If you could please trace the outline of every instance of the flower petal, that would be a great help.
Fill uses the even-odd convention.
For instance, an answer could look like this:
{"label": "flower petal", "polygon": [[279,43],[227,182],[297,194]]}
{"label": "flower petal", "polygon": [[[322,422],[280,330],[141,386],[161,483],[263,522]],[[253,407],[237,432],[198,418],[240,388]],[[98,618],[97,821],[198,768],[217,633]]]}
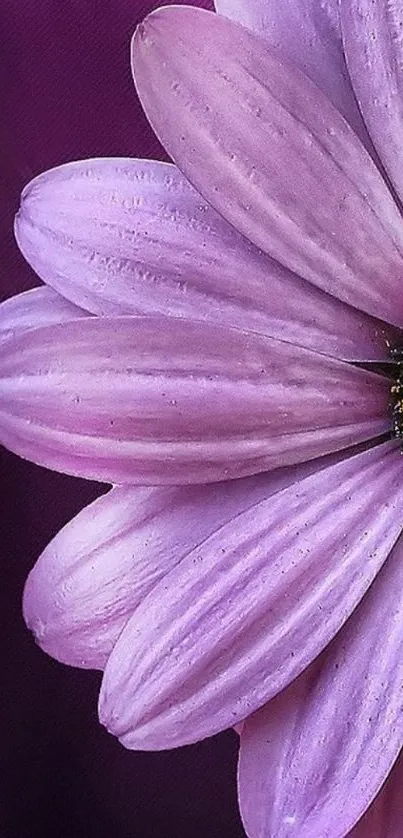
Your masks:
{"label": "flower petal", "polygon": [[163,576],[188,553],[231,518],[310,473],[326,466],[336,455],[331,455],[308,463],[249,478],[204,486],[177,488],[136,488],[116,487],[83,510],[58,533],[44,551],[28,577],[24,593],[24,617],[40,646],[56,659],[75,666],[103,669],[117,639],[135,609]]}
{"label": "flower petal", "polygon": [[390,2],[383,0],[343,0],[340,5],[340,10],[344,44],[349,71],[358,101],[374,144],[399,196],[403,200],[403,163],[401,139],[403,130],[403,85],[401,68],[403,60],[402,30],[403,24],[403,5],[401,0]]}
{"label": "flower petal", "polygon": [[12,337],[15,332],[31,328],[37,328],[42,325],[47,325],[65,322],[87,316],[86,312],[71,303],[52,289],[47,287],[38,287],[22,293],[8,299],[0,305],[0,330],[1,340],[7,337]]}
{"label": "flower petal", "polygon": [[349,832],[368,807],[388,775],[403,745],[403,637],[401,628],[403,617],[403,544],[400,540],[357,610],[317,663],[284,693],[245,722],[241,734],[239,781],[241,808],[248,835],[252,838],[284,838],[298,834],[298,838],[341,838]]}
{"label": "flower petal", "polygon": [[401,216],[377,168],[352,130],[317,87],[294,66],[279,58],[276,50],[270,50],[261,38],[222,17],[195,8],[173,7],[156,10],[139,26],[133,42],[132,59],[135,79],[144,109],[159,138],[189,180],[226,219],[265,252],[318,287],[368,313],[400,326],[403,322],[403,297],[401,290],[403,267],[403,228]]}
{"label": "flower petal", "polygon": [[153,590],[136,611],[118,640],[106,665],[100,696],[100,717],[102,722],[126,747],[145,750],[169,748],[193,742],[238,723],[290,683],[328,643],[355,608],[390,552],[403,524],[403,460],[395,443],[387,443],[315,474],[256,505],[230,522],[182,560]]}
{"label": "flower petal", "polygon": [[239,477],[298,462],[338,450],[383,433],[391,428],[388,417],[389,383],[383,377],[281,341],[201,322],[155,317],[90,318],[32,330],[7,341],[0,350],[1,381],[0,438],[8,448],[33,461],[61,471],[114,483],[169,484],[208,482]]}
{"label": "flower petal", "polygon": [[263,37],[272,46],[278,47],[282,55],[296,64],[327,96],[332,103],[343,115],[368,147],[370,143],[367,132],[352,89],[343,53],[338,7],[337,0],[327,0],[318,4],[318,0],[281,0],[281,2],[267,2],[267,0],[214,0],[217,12],[244,25]]}
{"label": "flower petal", "polygon": [[65,165],[37,177],[25,188],[15,226],[18,244],[25,257],[43,280],[69,299],[98,315],[151,314],[159,313],[205,320],[256,331],[332,355],[355,360],[386,359],[388,350],[387,343],[395,343],[397,339],[385,326],[315,288],[260,252],[211,209],[172,164],[119,158],[93,160]]}
{"label": "flower petal", "polygon": [[403,754],[401,754],[396,764],[392,770],[384,786],[371,806],[350,834],[350,838],[401,838],[401,831],[403,820]]}

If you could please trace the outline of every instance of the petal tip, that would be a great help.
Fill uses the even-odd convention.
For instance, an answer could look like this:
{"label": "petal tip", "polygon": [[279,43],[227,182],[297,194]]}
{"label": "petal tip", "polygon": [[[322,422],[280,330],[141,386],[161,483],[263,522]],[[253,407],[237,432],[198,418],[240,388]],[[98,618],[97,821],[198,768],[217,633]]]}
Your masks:
{"label": "petal tip", "polygon": [[152,46],[152,41],[149,36],[152,34],[155,17],[159,18],[166,11],[167,7],[160,7],[149,13],[136,27],[132,40],[132,49],[139,43],[143,43],[147,46]]}

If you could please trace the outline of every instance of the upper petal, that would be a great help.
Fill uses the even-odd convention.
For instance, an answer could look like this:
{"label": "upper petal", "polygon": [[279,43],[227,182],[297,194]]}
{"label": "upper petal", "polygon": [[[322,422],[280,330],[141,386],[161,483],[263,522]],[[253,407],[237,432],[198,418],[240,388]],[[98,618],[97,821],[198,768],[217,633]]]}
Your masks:
{"label": "upper petal", "polygon": [[256,35],[224,18],[195,8],[179,7],[156,10],[138,28],[133,44],[133,64],[135,79],[142,103],[154,129],[187,178],[236,228],[267,253],[315,285],[358,308],[397,325],[403,325],[403,225],[401,216],[380,174],[356,135],[319,89],[295,67],[283,60]]}
{"label": "upper petal", "polygon": [[257,502],[274,494],[307,474],[324,467],[335,455],[309,463],[249,478],[204,486],[163,488],[116,487],[84,509],[58,533],[43,552],[28,577],[24,592],[24,617],[41,648],[60,661],[76,666],[103,669],[119,635],[136,608],[157,583],[189,552],[225,523]]}
{"label": "upper petal", "polygon": [[[347,835],[374,798],[391,770],[403,744],[403,636],[402,631],[403,607],[403,544],[400,540],[359,607],[320,659],[289,689],[244,723],[241,733],[239,780],[240,804],[249,838],[285,838],[296,835],[300,838],[342,838]],[[374,512],[375,520],[383,515],[375,505]],[[371,832],[358,831],[358,835],[372,836]],[[387,838],[388,832],[382,832],[382,838]]]}
{"label": "upper petal", "polygon": [[140,605],[119,638],[106,666],[100,697],[100,719],[127,747],[146,750],[172,747],[199,740],[240,721],[289,684],[331,640],[358,603],[389,554],[403,524],[403,460],[395,443],[387,443],[323,470],[257,504],[220,529],[172,569]]}
{"label": "upper petal", "polygon": [[391,426],[388,417],[389,383],[383,377],[275,339],[197,321],[156,316],[109,318],[88,317],[59,325],[43,327],[12,337],[0,349],[1,381],[0,438],[5,445],[22,456],[57,470],[115,483],[130,482],[142,484],[210,482],[244,476],[320,456],[381,434]]}
{"label": "upper petal", "polygon": [[365,144],[370,147],[369,138],[351,86],[343,51],[337,0],[281,0],[281,2],[267,2],[267,0],[215,0],[216,11],[249,28],[267,40],[269,44],[278,47],[282,55],[291,60],[314,82],[320,87],[332,103],[346,118]]}
{"label": "upper petal", "polygon": [[402,77],[403,45],[402,38],[403,16],[403,3],[399,0],[341,0],[340,9],[344,44],[349,72],[358,101],[373,142],[399,196],[403,201],[403,163],[402,144],[403,120],[403,82]]}
{"label": "upper petal", "polygon": [[15,224],[15,232],[20,249],[41,278],[70,300],[96,314],[168,314],[247,328],[339,357],[351,359],[384,359],[388,353],[387,343],[396,342],[396,337],[383,325],[317,289],[265,255],[245,239],[206,203],[173,165],[152,161],[116,158],[92,160],[67,164],[40,175],[25,188]]}

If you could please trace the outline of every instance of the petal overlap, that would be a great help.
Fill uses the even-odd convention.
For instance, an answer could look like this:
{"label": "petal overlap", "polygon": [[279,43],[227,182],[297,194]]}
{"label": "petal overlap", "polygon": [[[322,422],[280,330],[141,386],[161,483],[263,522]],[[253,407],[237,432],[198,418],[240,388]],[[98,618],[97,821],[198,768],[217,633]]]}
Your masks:
{"label": "petal overlap", "polygon": [[64,165],[41,175],[25,188],[15,223],[16,237],[22,253],[42,279],[70,300],[97,315],[162,314],[199,319],[256,331],[335,356],[353,360],[384,359],[387,355],[387,344],[396,341],[391,329],[315,288],[262,253],[245,239],[206,203],[173,165],[154,161],[115,158],[90,160]]}
{"label": "petal overlap", "polygon": [[74,666],[103,669],[120,633],[136,608],[157,583],[189,552],[225,523],[257,502],[281,490],[303,476],[324,466],[328,458],[241,480],[224,483],[182,488],[150,488],[116,487],[84,509],[58,533],[43,552],[28,577],[24,593],[24,618],[41,648],[57,659]]}
{"label": "petal overlap", "polygon": [[402,148],[401,141],[403,126],[403,86],[401,69],[403,60],[402,30],[403,24],[403,3],[399,0],[341,0],[340,9],[344,44],[349,72],[359,104],[372,139],[384,166],[401,200],[403,200]]}
{"label": "petal overlap", "polygon": [[0,305],[0,339],[2,340],[26,329],[36,328],[40,326],[56,324],[88,316],[87,312],[67,300],[52,289],[45,286],[32,289],[17,295],[8,299]]}
{"label": "petal overlap", "polygon": [[[323,655],[285,692],[244,723],[241,733],[239,776],[240,805],[248,835],[252,838],[284,838],[297,834],[299,838],[344,838],[369,806],[390,772],[403,744],[403,666],[402,662],[403,570],[403,544],[400,539],[357,610]],[[361,825],[352,835],[374,835]]]}
{"label": "petal overlap", "polygon": [[215,0],[216,11],[249,28],[268,41],[271,46],[276,46],[285,57],[291,60],[319,86],[335,106],[349,122],[365,144],[370,148],[370,143],[367,131],[354,96],[344,57],[337,0],[282,0],[282,2],[267,2],[267,0]]}
{"label": "petal overlap", "polygon": [[153,590],[136,611],[117,641],[106,667],[100,695],[100,719],[127,747],[142,750],[169,748],[193,742],[238,723],[291,682],[320,653],[351,614],[387,558],[402,528],[402,462],[395,442],[379,446],[311,476],[237,516],[182,560]]}
{"label": "petal overlap", "polygon": [[54,658],[74,666],[103,669],[122,630],[135,610],[160,580],[185,556],[214,532],[239,514],[296,482],[357,452],[354,448],[348,454],[342,453],[248,478],[203,486],[158,488],[116,487],[85,508],[56,535],[42,553],[28,577],[24,592],[24,618],[40,647]]}
{"label": "petal overlap", "polygon": [[357,308],[396,325],[403,326],[403,297],[401,290],[403,267],[403,231],[401,215],[380,173],[351,128],[322,93],[308,78],[251,32],[218,15],[188,7],[158,9],[139,26],[133,42],[132,59],[135,82],[147,116],[170,155],[199,192],[241,232],[265,252],[312,283]]}

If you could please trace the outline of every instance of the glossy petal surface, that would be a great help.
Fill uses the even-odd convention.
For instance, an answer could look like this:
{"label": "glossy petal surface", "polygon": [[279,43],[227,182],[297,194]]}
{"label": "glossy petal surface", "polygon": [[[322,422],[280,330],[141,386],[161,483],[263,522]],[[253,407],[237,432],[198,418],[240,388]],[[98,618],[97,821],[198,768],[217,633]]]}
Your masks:
{"label": "glossy petal surface", "polygon": [[7,341],[0,350],[1,383],[0,438],[12,451],[49,467],[86,477],[118,483],[131,482],[140,484],[209,482],[243,476],[310,459],[374,437],[388,429],[389,384],[382,377],[280,341],[196,321],[157,317],[92,318],[36,329]]}
{"label": "glossy petal surface", "polygon": [[399,542],[361,604],[323,656],[288,690],[245,722],[241,734],[239,781],[241,808],[249,838],[286,838],[297,834],[299,838],[342,838],[347,835],[378,792],[398,755],[403,741],[403,641],[401,629],[403,614],[403,544]]}
{"label": "glossy petal surface", "polygon": [[395,342],[395,337],[390,329],[322,292],[258,251],[206,203],[173,165],[152,161],[115,158],[85,161],[61,166],[34,179],[24,191],[14,229],[21,251],[41,278],[70,300],[96,314],[105,315],[145,314],[166,314],[246,328],[329,354],[353,360],[384,359],[388,353],[386,341]]}
{"label": "glossy petal surface", "polygon": [[396,443],[387,443],[315,474],[255,506],[223,527],[179,563],[154,589],[138,608],[119,638],[106,666],[100,697],[100,719],[128,748],[149,750],[175,747],[204,738],[239,722],[289,684],[329,642],[359,602],[390,552],[403,524],[402,461]]}
{"label": "glossy petal surface", "polygon": [[343,37],[349,71],[358,101],[374,144],[398,194],[403,200],[402,148],[403,114],[403,86],[402,75],[403,49],[402,45],[403,7],[401,0],[342,0],[340,5]]}
{"label": "glossy petal surface", "polygon": [[220,16],[187,7],[157,9],[139,26],[133,43],[132,58],[135,80],[144,108],[155,131],[184,174],[215,208],[261,249],[315,285],[358,308],[397,325],[403,325],[403,227],[400,214],[377,168],[352,130],[317,87],[292,65],[280,59],[276,50],[270,50],[261,38]]}
{"label": "glossy petal surface", "polygon": [[370,147],[369,138],[354,96],[346,66],[342,46],[340,24],[337,0],[281,0],[281,2],[269,2],[265,0],[214,0],[217,12],[244,25],[263,37],[272,46],[276,46],[285,57],[291,60],[317,84],[337,109],[341,112],[364,142]]}

